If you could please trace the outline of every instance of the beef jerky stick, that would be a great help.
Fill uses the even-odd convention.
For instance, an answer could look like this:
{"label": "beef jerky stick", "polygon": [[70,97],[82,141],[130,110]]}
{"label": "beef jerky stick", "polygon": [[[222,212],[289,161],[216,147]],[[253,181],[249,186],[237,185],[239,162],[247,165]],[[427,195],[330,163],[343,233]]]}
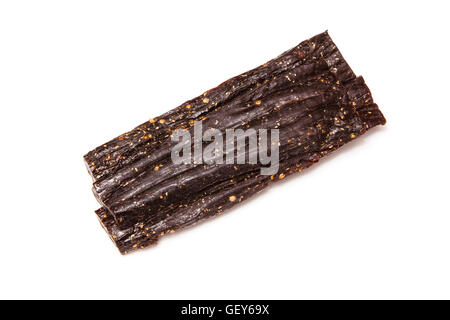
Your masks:
{"label": "beef jerky stick", "polygon": [[[208,197],[214,202],[220,197],[222,184],[237,177],[247,177],[245,183],[264,187],[271,181],[285,177],[286,173],[280,171],[276,177],[267,177],[256,174],[262,165],[173,165],[170,155],[174,144],[169,137],[176,128],[184,128],[193,131],[194,120],[201,120],[206,128],[214,127],[223,133],[226,129],[269,129],[276,128],[280,130],[280,167],[295,163],[299,171],[324,155],[360,135],[373,126],[385,123],[385,119],[372,100],[369,90],[362,79],[355,76],[326,32],[304,42],[264,65],[229,80],[219,86],[167,113],[146,123],[92,151],[85,156],[88,169],[94,179],[94,193],[104,208],[100,209],[101,216],[109,217],[103,223],[107,231],[110,225],[116,230],[129,230],[146,223],[149,227],[165,221],[165,216],[179,216],[186,222],[177,224],[174,230],[201,220],[189,219],[189,208]],[[137,248],[155,242],[156,236],[151,236],[146,243],[138,243]],[[125,242],[134,244],[123,233],[121,238]],[[235,191],[239,191],[240,185],[236,182]],[[136,238],[131,232],[128,237]]]}

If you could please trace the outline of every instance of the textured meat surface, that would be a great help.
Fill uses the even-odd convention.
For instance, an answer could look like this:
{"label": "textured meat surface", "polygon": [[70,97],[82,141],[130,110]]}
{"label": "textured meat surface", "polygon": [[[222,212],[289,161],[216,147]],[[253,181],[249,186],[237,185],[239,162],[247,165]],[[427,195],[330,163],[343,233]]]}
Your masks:
{"label": "textured meat surface", "polygon": [[[374,102],[368,88],[361,77],[356,77],[327,33],[323,33],[308,40],[259,67],[233,78],[157,118],[153,119],[97,148],[86,155],[85,160],[94,181],[93,192],[103,207],[96,212],[102,224],[122,253],[155,244],[159,237],[216,215],[250,197],[271,184],[308,167],[330,152],[363,134],[372,127],[385,123],[385,119]],[[278,173],[271,176],[260,175],[261,164],[189,164],[175,165],[171,159],[171,149],[176,143],[171,140],[172,131],[180,128],[187,129],[192,133],[194,121],[202,121],[203,129],[214,128],[224,133],[226,129],[279,129],[280,136]]]}

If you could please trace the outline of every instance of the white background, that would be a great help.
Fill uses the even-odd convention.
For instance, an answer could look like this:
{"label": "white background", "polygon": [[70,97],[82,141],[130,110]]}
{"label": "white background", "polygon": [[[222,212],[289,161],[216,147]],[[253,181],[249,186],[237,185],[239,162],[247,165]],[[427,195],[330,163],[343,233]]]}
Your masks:
{"label": "white background", "polygon": [[[205,298],[289,298],[450,298],[449,121],[449,19],[445,1],[427,1],[425,5],[410,1],[379,1],[368,3],[361,1],[257,1],[202,1],[19,1],[0,1],[0,88],[1,132],[0,281],[0,298]],[[172,108],[233,76],[257,66],[326,28],[356,73],[364,77],[387,120],[387,125],[344,147],[302,174],[289,178],[225,215],[194,228],[162,239],[156,247],[122,257],[100,226],[93,212],[99,207],[90,190],[92,182],[81,158],[86,152],[137,125]]]}

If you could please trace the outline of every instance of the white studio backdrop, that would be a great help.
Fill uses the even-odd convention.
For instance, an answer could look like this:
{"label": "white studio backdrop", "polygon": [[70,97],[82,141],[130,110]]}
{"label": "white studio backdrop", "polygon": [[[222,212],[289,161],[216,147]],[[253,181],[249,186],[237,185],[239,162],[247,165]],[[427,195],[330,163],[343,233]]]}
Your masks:
{"label": "white studio backdrop", "polygon": [[[450,270],[449,161],[449,120],[448,7],[446,1],[379,1],[370,3],[359,1],[177,1],[0,1],[0,53],[1,167],[0,298],[92,298],[201,299],[428,298],[450,298]],[[91,181],[81,157],[95,147],[149,119],[169,110],[234,76],[261,64],[326,29],[356,74],[363,75],[387,121],[386,125],[347,145],[302,174],[291,177],[221,217],[163,239],[156,247],[122,257],[100,226],[93,211],[99,207],[91,192]]]}

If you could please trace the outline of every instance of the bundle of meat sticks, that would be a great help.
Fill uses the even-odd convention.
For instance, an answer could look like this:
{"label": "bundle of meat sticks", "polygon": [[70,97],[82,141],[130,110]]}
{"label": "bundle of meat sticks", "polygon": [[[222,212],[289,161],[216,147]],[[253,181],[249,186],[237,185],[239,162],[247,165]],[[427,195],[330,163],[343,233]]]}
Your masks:
{"label": "bundle of meat sticks", "polygon": [[357,77],[344,59],[326,31],[303,42],[263,65],[235,77],[168,112],[152,119],[89,152],[83,157],[94,181],[93,192],[101,207],[96,213],[103,227],[122,254],[156,244],[159,238],[223,213],[228,209],[248,199],[268,186],[312,165],[322,157],[364,134],[372,127],[385,124],[385,119],[375,103],[362,77]]}

